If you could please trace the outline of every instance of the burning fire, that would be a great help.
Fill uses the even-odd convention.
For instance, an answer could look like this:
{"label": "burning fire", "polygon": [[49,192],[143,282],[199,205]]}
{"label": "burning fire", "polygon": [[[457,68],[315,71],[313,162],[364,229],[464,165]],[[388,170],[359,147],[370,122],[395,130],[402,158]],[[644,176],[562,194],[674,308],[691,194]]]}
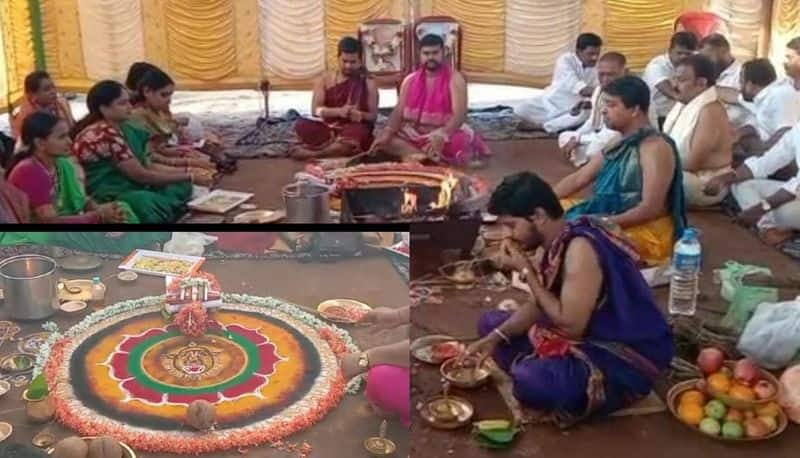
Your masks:
{"label": "burning fire", "polygon": [[417,211],[418,206],[417,204],[418,196],[409,190],[404,188],[404,199],[403,203],[401,207],[401,212],[403,216],[407,216],[414,215]]}
{"label": "burning fire", "polygon": [[452,173],[448,173],[447,177],[441,182],[440,191],[438,198],[438,202],[431,203],[431,209],[444,209],[449,207],[453,198],[453,193],[457,186],[459,181]]}

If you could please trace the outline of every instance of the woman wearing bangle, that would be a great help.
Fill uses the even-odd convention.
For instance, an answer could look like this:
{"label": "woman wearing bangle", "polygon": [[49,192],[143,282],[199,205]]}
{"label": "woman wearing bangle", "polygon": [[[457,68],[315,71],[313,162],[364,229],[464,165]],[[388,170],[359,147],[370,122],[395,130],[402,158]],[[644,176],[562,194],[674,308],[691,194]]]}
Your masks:
{"label": "woman wearing bangle", "polygon": [[[366,372],[367,386],[366,391],[369,402],[379,416],[399,416],[403,425],[410,428],[410,375],[409,366],[410,342],[408,338],[396,343],[372,348],[359,354],[349,354],[344,357],[341,364],[343,375],[347,380]],[[368,313],[360,322],[373,323],[371,331],[396,328],[410,323],[409,306],[401,309],[376,308]]]}

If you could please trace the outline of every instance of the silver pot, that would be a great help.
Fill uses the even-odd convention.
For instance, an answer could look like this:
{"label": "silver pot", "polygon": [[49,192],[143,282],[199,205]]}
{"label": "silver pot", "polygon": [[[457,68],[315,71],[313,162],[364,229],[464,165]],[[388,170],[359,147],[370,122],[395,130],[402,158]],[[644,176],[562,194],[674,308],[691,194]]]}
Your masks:
{"label": "silver pot", "polygon": [[46,256],[31,254],[25,254],[8,258],[0,262],[0,276],[3,280],[5,303],[10,318],[20,320],[38,320],[47,318],[53,315],[59,306],[57,294],[56,261]]}
{"label": "silver pot", "polygon": [[286,222],[291,223],[323,224],[331,222],[330,209],[330,191],[327,187],[311,183],[294,183],[284,187],[282,192],[286,211]]}

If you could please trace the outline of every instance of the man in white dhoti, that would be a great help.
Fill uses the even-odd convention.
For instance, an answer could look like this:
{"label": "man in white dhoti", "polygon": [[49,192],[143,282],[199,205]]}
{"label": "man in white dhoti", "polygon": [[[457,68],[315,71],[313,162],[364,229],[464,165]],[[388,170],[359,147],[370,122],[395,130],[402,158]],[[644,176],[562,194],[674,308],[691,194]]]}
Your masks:
{"label": "man in white dhoti", "polygon": [[716,177],[706,185],[706,193],[715,195],[723,188],[732,185],[732,194],[743,211],[738,217],[740,223],[747,226],[756,226],[759,230],[762,240],[769,244],[775,245],[787,240],[794,231],[800,230],[800,201],[798,195],[800,184],[800,175],[796,175],[787,181],[766,179],[779,170],[791,164],[800,167],[800,124],[796,124],[771,148],[763,156],[749,158],[733,172]]}
{"label": "man in white dhoti", "polygon": [[752,102],[753,114],[747,124],[735,130],[733,135],[735,163],[740,162],[748,157],[760,155],[778,142],[781,137],[800,120],[800,91],[796,90],[793,78],[778,79],[774,68],[768,59],[755,59],[744,63],[742,73],[742,97],[745,101]]}
{"label": "man in white dhoti", "polygon": [[676,144],[683,172],[683,181],[684,195],[688,205],[702,207],[715,205],[722,201],[725,196],[725,191],[715,195],[704,194],[704,185],[714,177],[731,172],[732,153],[728,118],[725,108],[719,99],[716,83],[716,69],[713,62],[705,56],[698,54],[685,58],[676,68],[675,83],[678,100],[668,115],[663,126],[663,132],[671,137]]}
{"label": "man in white dhoti", "polygon": [[739,127],[745,124],[751,114],[746,103],[740,98],[741,92],[741,73],[742,63],[732,56],[730,44],[722,34],[712,34],[700,41],[700,53],[709,58],[714,64],[718,73],[716,87],[720,100],[724,103],[731,126]]}
{"label": "man in white dhoti", "polygon": [[608,52],[601,57],[597,65],[598,80],[599,84],[592,96],[588,119],[576,130],[565,131],[559,134],[558,141],[559,147],[564,155],[577,167],[584,165],[594,156],[602,153],[604,149],[619,140],[621,136],[619,132],[608,128],[605,124],[602,113],[604,104],[603,91],[610,83],[626,74],[626,57],[618,52]]}
{"label": "man in white dhoti", "polygon": [[556,61],[551,84],[540,94],[518,108],[517,113],[521,120],[520,128],[526,130],[544,130],[550,133],[555,133],[581,124],[588,116],[588,110],[583,108],[582,103],[588,101],[598,84],[596,66],[602,47],[602,38],[589,32],[578,36],[575,51],[562,54]]}
{"label": "man in white dhoti", "polygon": [[680,61],[697,51],[698,42],[696,37],[692,32],[675,32],[670,41],[668,52],[652,59],[645,68],[642,78],[649,86],[651,94],[651,108],[649,114],[651,125],[660,129],[667,115],[678,98],[678,94],[674,88],[672,81],[676,67]]}

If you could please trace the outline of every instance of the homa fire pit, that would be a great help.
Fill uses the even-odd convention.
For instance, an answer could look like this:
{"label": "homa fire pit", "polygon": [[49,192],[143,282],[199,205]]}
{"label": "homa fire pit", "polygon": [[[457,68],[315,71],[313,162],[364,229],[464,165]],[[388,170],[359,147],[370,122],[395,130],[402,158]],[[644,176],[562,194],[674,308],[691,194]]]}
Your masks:
{"label": "homa fire pit", "polygon": [[411,164],[388,163],[363,165],[340,170],[334,178],[335,186],[334,196],[340,199],[341,223],[367,223],[442,221],[452,219],[479,219],[481,210],[487,203],[489,187],[487,181],[444,167],[434,167]]}

